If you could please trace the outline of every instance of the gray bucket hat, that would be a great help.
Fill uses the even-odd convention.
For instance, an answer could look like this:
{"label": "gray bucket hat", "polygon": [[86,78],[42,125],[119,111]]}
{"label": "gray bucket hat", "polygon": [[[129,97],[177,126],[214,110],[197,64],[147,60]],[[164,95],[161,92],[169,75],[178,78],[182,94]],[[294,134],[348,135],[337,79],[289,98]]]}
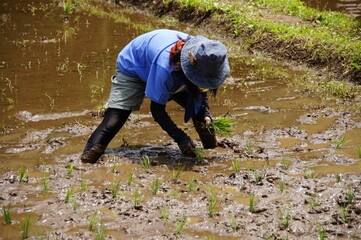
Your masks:
{"label": "gray bucket hat", "polygon": [[226,47],[218,41],[214,40],[210,40],[207,38],[199,35],[189,39],[185,44],[182,49],[180,58],[181,64],[182,69],[188,79],[194,84],[199,87],[209,89],[215,89],[222,85],[226,78],[229,74],[230,70]]}

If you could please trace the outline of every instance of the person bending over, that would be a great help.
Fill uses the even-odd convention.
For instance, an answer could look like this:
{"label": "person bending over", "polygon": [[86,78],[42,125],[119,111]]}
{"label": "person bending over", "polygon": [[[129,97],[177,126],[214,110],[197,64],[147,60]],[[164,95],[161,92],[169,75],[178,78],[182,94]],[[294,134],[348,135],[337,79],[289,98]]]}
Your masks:
{"label": "person bending over", "polygon": [[139,110],[145,95],[151,100],[150,108],[153,118],[160,126],[178,145],[183,154],[190,157],[195,157],[195,145],[189,136],[175,124],[166,111],[166,103],[172,99],[185,109],[184,119],[186,123],[191,117],[205,149],[215,148],[217,144],[215,133],[206,127],[211,124],[212,120],[209,109],[207,92],[211,92],[215,96],[218,87],[224,82],[230,71],[226,47],[218,41],[209,39],[201,35],[193,36],[179,31],[164,29],[159,29],[141,35],[131,41],[119,54],[117,58],[115,74],[112,78],[112,85],[108,102],[108,108],[102,121],[88,140],[81,156],[82,163],[94,163],[101,157],[109,143],[122,127],[128,118],[132,111]]}

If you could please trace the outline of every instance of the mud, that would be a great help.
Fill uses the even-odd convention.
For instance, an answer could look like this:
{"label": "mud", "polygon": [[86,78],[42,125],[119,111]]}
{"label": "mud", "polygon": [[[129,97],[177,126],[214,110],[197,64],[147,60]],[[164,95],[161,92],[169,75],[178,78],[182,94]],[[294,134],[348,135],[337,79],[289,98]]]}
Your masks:
{"label": "mud", "polygon": [[[153,120],[149,112],[149,100],[145,99],[140,112],[134,112],[121,131],[111,143],[97,164],[81,164],[79,157],[87,139],[101,120],[102,113],[92,109],[106,100],[116,54],[127,41],[142,31],[132,25],[116,24],[108,19],[93,16],[86,12],[73,13],[66,24],[77,24],[79,34],[66,40],[54,36],[54,29],[64,29],[61,5],[45,5],[23,0],[16,3],[8,1],[6,5],[7,27],[1,34],[9,38],[0,45],[6,59],[0,68],[4,93],[15,100],[13,104],[2,100],[2,133],[0,137],[0,201],[3,208],[11,207],[12,223],[6,225],[3,211],[0,217],[0,239],[19,239],[26,216],[30,218],[29,239],[321,239],[323,234],[328,239],[361,239],[361,158],[360,154],[361,134],[360,99],[339,100],[335,97],[304,91],[287,80],[310,74],[309,69],[302,69],[269,59],[232,50],[229,57],[232,68],[232,75],[218,92],[217,99],[210,99],[211,110],[214,117],[227,113],[237,122],[232,136],[217,135],[218,148],[204,150],[198,159],[184,157],[176,145]],[[171,101],[166,108],[175,121],[195,142],[198,148],[203,147],[193,125],[182,123],[184,111]],[[156,19],[140,12],[119,12],[119,6],[103,4],[109,12],[113,11],[154,27],[164,26],[165,19]],[[39,41],[28,41],[26,47],[16,44],[40,35],[45,39],[58,39],[43,46]],[[48,51],[48,57],[35,68],[36,59],[42,57],[43,50]],[[141,163],[146,155],[152,161],[148,169]],[[76,62],[86,65],[87,71],[78,72]],[[55,70],[67,61],[71,70]],[[36,21],[39,16],[47,18],[45,26]],[[23,58],[10,58],[16,50]],[[55,80],[50,85],[48,76],[51,72]],[[20,12],[23,18],[9,20]],[[193,27],[187,30],[194,32],[204,31]],[[32,30],[25,28],[29,22],[33,23]],[[93,30],[100,29],[102,37]],[[33,82],[27,85],[30,75]],[[23,178],[20,169],[25,169]],[[18,35],[12,29],[19,29]]]}
{"label": "mud", "polygon": [[[315,239],[324,228],[329,239],[359,239],[361,218],[360,159],[349,157],[325,144],[324,146],[314,147],[318,144],[331,142],[328,132],[310,134],[296,127],[274,128],[257,132],[249,132],[225,138],[219,137],[220,147],[214,150],[204,150],[205,156],[202,162],[183,157],[175,144],[170,141],[163,144],[140,146],[125,144],[117,148],[110,148],[98,163],[93,165],[80,163],[78,153],[66,156],[64,162],[58,161],[56,165],[40,164],[28,171],[24,182],[19,182],[18,173],[10,169],[2,173],[1,184],[3,205],[11,204],[13,213],[26,216],[26,212],[37,213],[31,218],[40,230],[39,234],[50,238],[83,239],[94,238],[96,234],[88,230],[91,217],[97,212],[99,228],[104,228],[108,239],[192,239],[196,238],[233,239]],[[339,117],[329,131],[334,127],[360,130],[359,122],[351,121],[348,115],[328,114]],[[58,132],[70,132],[76,136],[86,136],[91,130],[77,124],[58,129]],[[66,140],[56,137],[52,142],[35,140],[37,148],[50,149],[56,148],[55,142],[66,148]],[[212,191],[217,198],[214,217],[209,216],[209,201]],[[10,225],[1,225],[4,239],[11,239],[18,235],[9,231]],[[145,154],[153,160],[151,167],[147,169],[141,167],[141,158]],[[296,139],[302,142],[286,147],[277,139]],[[176,224],[184,218],[186,224],[183,232],[176,234]],[[256,200],[255,209],[250,213],[249,206],[250,193],[255,195]],[[159,179],[161,183],[157,192],[153,194],[150,189],[155,179]],[[236,173],[232,168],[232,159],[240,162],[240,170]],[[65,199],[66,191],[73,188],[71,199],[67,204]],[[41,139],[46,139],[49,132],[33,133]],[[126,127],[137,131],[138,125],[129,121]],[[45,177],[48,182],[48,192],[44,192],[42,182]],[[140,196],[139,204],[134,201],[134,192],[139,190]],[[174,174],[180,166],[186,166],[178,178]],[[347,221],[341,217],[340,209],[347,209]],[[253,143],[252,149],[247,148],[246,139],[252,139]],[[115,196],[111,193],[119,182],[119,193]],[[312,117],[315,121],[324,114],[313,113]],[[162,211],[167,211],[168,219],[162,218]],[[346,198],[351,191],[354,195],[351,201]],[[287,169],[281,159],[289,161]],[[284,190],[280,190],[280,182],[285,183]],[[68,168],[74,164],[74,169],[70,174]],[[85,183],[88,185],[85,191],[80,185]],[[22,221],[15,216],[14,224]],[[189,191],[189,182],[195,186]],[[314,176],[309,175],[306,171],[312,171]],[[134,177],[129,180],[130,173]],[[290,222],[285,224],[285,218]]]}

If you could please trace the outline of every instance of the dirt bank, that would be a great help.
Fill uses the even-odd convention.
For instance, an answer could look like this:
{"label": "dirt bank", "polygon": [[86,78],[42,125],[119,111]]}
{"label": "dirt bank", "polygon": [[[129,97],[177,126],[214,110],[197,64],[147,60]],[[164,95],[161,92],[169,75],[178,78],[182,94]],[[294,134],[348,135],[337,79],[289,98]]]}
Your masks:
{"label": "dirt bank", "polygon": [[[190,3],[186,6],[181,4],[175,0],[164,1],[160,0],[149,1],[143,0],[116,0],[120,5],[134,7],[144,10],[150,10],[157,16],[169,15],[176,18],[182,22],[186,22],[200,27],[202,26],[229,37],[251,52],[259,52],[266,53],[277,59],[291,61],[296,64],[305,64],[310,67],[316,68],[320,73],[332,79],[345,80],[361,83],[361,64],[359,56],[356,60],[354,56],[345,54],[339,51],[331,44],[326,44],[322,41],[310,43],[307,34],[303,36],[282,38],[274,32],[265,29],[261,29],[263,25],[258,26],[250,20],[247,20],[247,11],[242,17],[242,24],[238,24],[233,12],[227,7],[225,11],[221,8],[212,8],[206,9]],[[310,19],[304,20],[299,17],[289,15],[276,12],[271,8],[260,8],[255,12],[263,18],[259,21],[272,21],[287,25],[288,27],[304,25],[313,28],[317,28],[317,19]],[[219,1],[219,5],[226,2],[233,2],[231,6],[242,5],[242,9],[255,7],[247,2],[239,1]],[[357,41],[359,37],[349,41]],[[359,50],[355,50],[359,52],[355,56],[361,55]]]}

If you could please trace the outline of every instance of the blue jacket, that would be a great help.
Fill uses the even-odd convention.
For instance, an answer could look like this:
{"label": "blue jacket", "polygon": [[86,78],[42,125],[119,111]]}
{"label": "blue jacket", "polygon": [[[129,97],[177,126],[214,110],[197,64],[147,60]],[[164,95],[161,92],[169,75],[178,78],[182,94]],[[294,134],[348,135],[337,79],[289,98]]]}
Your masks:
{"label": "blue jacket", "polygon": [[120,70],[125,74],[131,77],[138,77],[146,83],[145,95],[153,101],[157,103],[165,105],[169,99],[172,93],[174,93],[184,84],[181,80],[172,78],[172,67],[169,60],[170,50],[173,45],[179,40],[179,37],[186,39],[189,34],[173,30],[163,29],[159,29],[140,35],[129,43],[119,54],[117,58],[117,64]]}

